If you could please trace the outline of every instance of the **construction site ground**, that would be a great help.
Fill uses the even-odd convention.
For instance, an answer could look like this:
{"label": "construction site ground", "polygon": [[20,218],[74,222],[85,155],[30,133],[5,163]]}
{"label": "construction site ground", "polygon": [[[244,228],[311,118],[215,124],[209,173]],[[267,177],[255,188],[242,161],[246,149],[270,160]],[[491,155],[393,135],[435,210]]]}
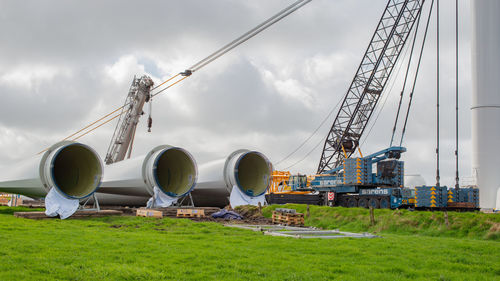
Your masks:
{"label": "construction site ground", "polygon": [[[241,206],[232,211],[234,211],[241,215],[244,219],[234,219],[214,218],[210,215],[220,210],[220,208],[214,207],[203,207],[199,208],[189,207],[180,207],[183,209],[193,209],[204,210],[205,216],[201,217],[182,217],[193,221],[202,222],[215,222],[223,224],[246,224],[259,225],[272,224],[272,219],[262,216],[262,212],[258,207],[252,206]],[[100,212],[84,210],[82,211],[78,211],[69,219],[76,219],[109,216],[136,216],[136,212],[138,208],[115,206],[103,206]],[[32,204],[23,206],[29,208],[29,211],[13,213],[16,216],[31,219],[52,219],[44,214],[43,204],[31,205]],[[177,218],[177,207],[170,207],[168,208],[159,208],[149,209],[162,212],[164,217]],[[38,209],[31,208],[33,207],[38,208]]]}

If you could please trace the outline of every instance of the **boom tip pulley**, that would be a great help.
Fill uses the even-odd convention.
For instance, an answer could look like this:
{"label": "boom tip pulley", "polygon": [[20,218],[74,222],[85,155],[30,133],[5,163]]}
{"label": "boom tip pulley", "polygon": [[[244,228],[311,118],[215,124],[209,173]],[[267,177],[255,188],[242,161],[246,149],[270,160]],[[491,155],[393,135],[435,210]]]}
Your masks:
{"label": "boom tip pulley", "polygon": [[183,76],[187,77],[191,75],[192,75],[193,71],[188,69],[183,72],[178,73]]}

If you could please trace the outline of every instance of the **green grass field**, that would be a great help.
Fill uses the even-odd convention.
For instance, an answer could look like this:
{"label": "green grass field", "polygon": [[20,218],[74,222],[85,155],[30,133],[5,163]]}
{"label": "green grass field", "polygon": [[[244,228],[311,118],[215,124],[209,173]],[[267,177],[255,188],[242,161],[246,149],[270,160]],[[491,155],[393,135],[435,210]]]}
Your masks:
{"label": "green grass field", "polygon": [[[305,219],[305,224],[311,226],[327,229],[334,229],[338,228],[346,231],[361,232],[383,233],[411,235],[482,239],[500,241],[500,214],[487,214],[479,212],[448,212],[448,226],[445,224],[444,212],[416,211],[400,210],[378,209],[374,210],[376,224],[372,226],[370,223],[369,210],[361,208],[353,208],[310,206],[310,217]],[[264,208],[263,213],[266,217],[271,217],[272,210],[279,208],[290,208],[295,209],[299,212],[306,213],[306,205],[288,204],[283,206],[275,205]]]}
{"label": "green grass field", "polygon": [[[251,231],[228,228],[216,223],[199,223],[184,219],[159,219],[132,217],[112,217],[82,220],[33,220],[14,218],[10,208],[0,207],[0,257],[0,280],[228,280],[500,280],[500,242],[490,237],[454,238],[448,233],[443,236],[412,233],[389,234],[387,229],[381,231],[382,238],[368,239],[345,238],[330,240],[309,240],[267,236]],[[360,226],[352,222],[340,225],[340,229],[353,230]],[[323,216],[316,221],[327,220],[326,226],[333,227],[334,222]],[[312,208],[310,221],[315,220]]]}

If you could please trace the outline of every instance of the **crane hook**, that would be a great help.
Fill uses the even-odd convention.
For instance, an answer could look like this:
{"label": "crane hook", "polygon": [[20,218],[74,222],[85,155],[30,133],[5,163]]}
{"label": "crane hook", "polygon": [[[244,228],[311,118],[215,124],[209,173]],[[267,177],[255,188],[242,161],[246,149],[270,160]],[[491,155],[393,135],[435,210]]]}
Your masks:
{"label": "crane hook", "polygon": [[148,132],[151,132],[152,124],[152,105],[153,99],[151,94],[149,94],[148,97],[147,101],[149,102],[149,115],[147,123],[148,128]]}

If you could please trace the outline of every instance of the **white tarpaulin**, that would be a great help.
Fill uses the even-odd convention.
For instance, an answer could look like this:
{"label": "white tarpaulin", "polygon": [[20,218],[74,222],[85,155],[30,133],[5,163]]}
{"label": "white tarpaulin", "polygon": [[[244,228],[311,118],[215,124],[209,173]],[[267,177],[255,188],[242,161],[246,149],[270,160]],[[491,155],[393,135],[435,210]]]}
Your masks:
{"label": "white tarpaulin", "polygon": [[259,201],[263,206],[266,201],[265,200],[265,194],[259,196],[253,197],[251,197],[245,194],[235,185],[232,189],[230,196],[230,204],[232,208],[243,205],[251,205],[258,206]]}
{"label": "white tarpaulin", "polygon": [[171,197],[163,193],[159,188],[155,186],[154,189],[154,195],[148,200],[147,205],[148,208],[164,207],[168,207],[170,206],[176,202],[178,198]]}
{"label": "white tarpaulin", "polygon": [[54,217],[59,215],[61,219],[67,218],[74,214],[77,210],[79,206],[79,199],[70,199],[61,194],[56,188],[51,188],[45,198],[45,207],[46,209],[45,214],[50,217]]}

